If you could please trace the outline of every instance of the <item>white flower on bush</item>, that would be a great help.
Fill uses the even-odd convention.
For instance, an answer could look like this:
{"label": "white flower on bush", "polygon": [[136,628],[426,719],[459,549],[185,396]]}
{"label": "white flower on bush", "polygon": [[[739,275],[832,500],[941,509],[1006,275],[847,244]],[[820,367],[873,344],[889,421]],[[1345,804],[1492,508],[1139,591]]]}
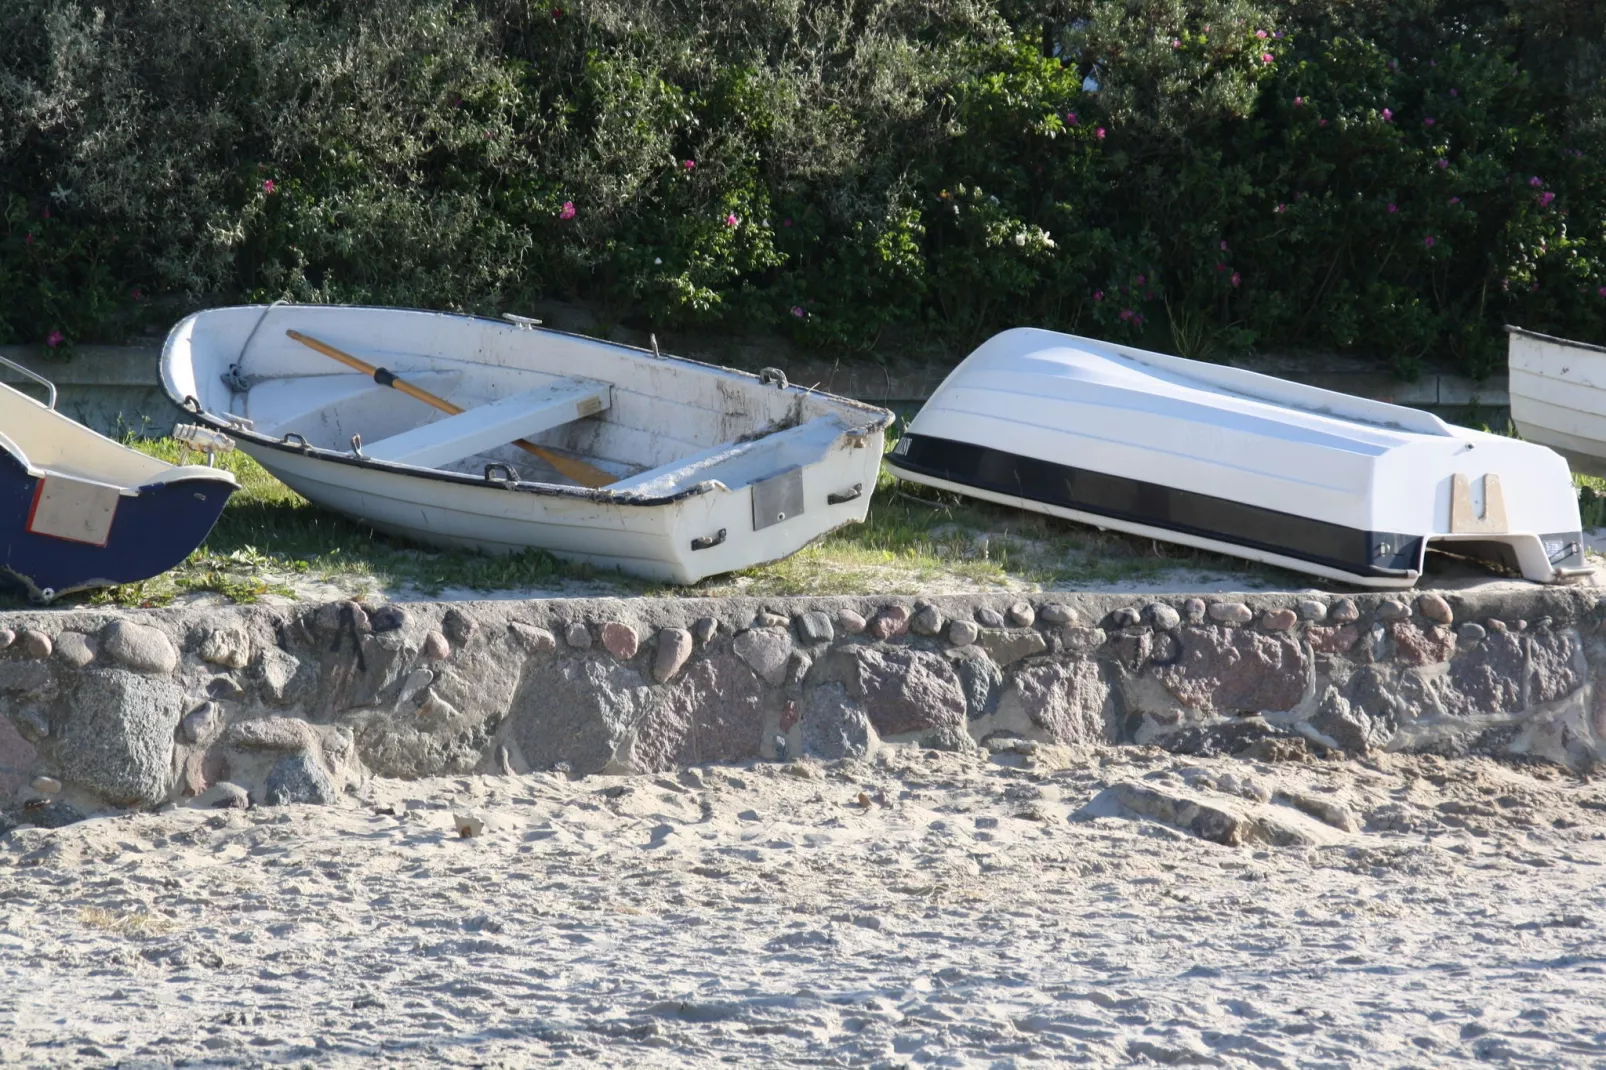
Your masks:
{"label": "white flower on bush", "polygon": [[986,244],[991,247],[1000,247],[1012,244],[1028,255],[1044,254],[1057,247],[1047,231],[1034,225],[1025,225],[1013,220],[987,223],[985,231]]}

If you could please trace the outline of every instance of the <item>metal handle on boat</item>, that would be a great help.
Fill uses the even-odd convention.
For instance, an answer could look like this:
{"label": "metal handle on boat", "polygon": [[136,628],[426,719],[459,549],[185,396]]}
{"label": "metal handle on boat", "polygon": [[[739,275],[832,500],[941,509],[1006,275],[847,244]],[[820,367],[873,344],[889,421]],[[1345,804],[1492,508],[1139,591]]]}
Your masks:
{"label": "metal handle on boat", "polygon": [[360,434],[352,434],[350,442],[352,453],[358,457],[362,457],[362,440]]}
{"label": "metal handle on boat", "polygon": [[522,329],[531,329],[542,324],[540,319],[518,315],[510,313],[502,313],[504,319]]}
{"label": "metal handle on boat", "polygon": [[843,504],[859,498],[863,493],[863,483],[856,483],[849,491],[827,494],[827,503],[831,505]]}
{"label": "metal handle on boat", "polygon": [[691,540],[691,549],[695,551],[707,549],[719,545],[727,539],[727,529],[721,527],[715,536],[695,538]]}
{"label": "metal handle on boat", "polygon": [[[488,482],[499,482],[510,488],[519,481],[518,473],[511,465],[501,462],[493,462],[484,466],[483,475]],[[504,479],[496,479],[492,473],[496,471],[502,471],[505,475]]]}
{"label": "metal handle on boat", "polygon": [[303,451],[309,450],[309,444],[301,433],[289,432],[282,436],[281,443],[287,446],[293,446]]}
{"label": "metal handle on boat", "polygon": [[759,374],[759,378],[762,385],[776,385],[783,390],[788,388],[788,379],[785,373],[777,368],[770,367],[762,369]]}
{"label": "metal handle on boat", "polygon": [[0,357],[0,363],[10,368],[31,380],[45,387],[48,394],[47,407],[54,410],[57,402],[57,388],[54,383],[29,369],[4,357]]}

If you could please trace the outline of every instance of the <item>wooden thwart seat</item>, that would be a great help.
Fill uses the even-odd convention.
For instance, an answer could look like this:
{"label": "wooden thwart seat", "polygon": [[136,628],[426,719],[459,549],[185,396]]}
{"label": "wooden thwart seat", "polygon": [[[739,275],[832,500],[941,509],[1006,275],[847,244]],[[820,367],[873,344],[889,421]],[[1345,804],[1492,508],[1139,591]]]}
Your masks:
{"label": "wooden thwart seat", "polygon": [[565,378],[412,429],[364,447],[364,454],[373,459],[427,468],[439,467],[604,411],[611,406],[611,385],[600,381],[577,378]]}

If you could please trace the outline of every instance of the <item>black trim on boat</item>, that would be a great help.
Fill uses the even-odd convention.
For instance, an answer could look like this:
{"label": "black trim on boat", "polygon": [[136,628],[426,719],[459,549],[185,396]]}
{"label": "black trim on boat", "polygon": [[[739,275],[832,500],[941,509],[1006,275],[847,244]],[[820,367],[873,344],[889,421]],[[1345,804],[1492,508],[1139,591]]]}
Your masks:
{"label": "black trim on boat", "polygon": [[1582,350],[1606,353],[1606,346],[1597,344],[1567,339],[1515,326],[1508,325],[1504,328],[1507,333]]}
{"label": "black trim on boat", "polygon": [[905,434],[886,461],[891,468],[1063,508],[1211,539],[1330,567],[1361,576],[1400,577],[1419,569],[1424,546],[1422,536],[1361,530],[1195,492],[1014,454],[982,446],[923,435]]}

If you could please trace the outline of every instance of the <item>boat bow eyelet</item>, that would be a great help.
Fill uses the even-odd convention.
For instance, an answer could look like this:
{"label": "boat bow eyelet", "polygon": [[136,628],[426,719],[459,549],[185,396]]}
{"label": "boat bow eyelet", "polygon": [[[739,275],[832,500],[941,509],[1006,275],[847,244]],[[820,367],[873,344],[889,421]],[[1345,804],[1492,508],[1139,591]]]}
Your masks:
{"label": "boat bow eyelet", "polygon": [[862,496],[863,492],[863,483],[856,483],[850,490],[842,492],[828,494],[826,500],[829,505],[838,505],[853,501]]}
{"label": "boat bow eyelet", "polygon": [[691,550],[696,551],[711,548],[719,545],[726,540],[728,532],[726,528],[721,528],[715,535],[695,538],[691,540]]}
{"label": "boat bow eyelet", "polygon": [[[499,483],[510,489],[521,480],[517,472],[510,464],[502,462],[492,462],[484,466],[483,477],[488,482]],[[493,474],[499,471],[503,473],[503,478],[499,479]]]}

